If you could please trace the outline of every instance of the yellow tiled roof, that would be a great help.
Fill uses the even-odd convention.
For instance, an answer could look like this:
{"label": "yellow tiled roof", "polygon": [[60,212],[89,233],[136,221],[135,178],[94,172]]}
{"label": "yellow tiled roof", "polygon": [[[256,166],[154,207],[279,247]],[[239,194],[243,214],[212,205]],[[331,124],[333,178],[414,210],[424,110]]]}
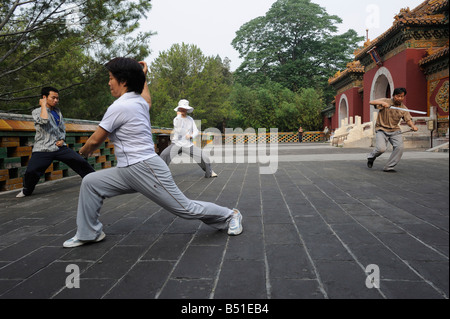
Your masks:
{"label": "yellow tiled roof", "polygon": [[394,31],[403,26],[416,26],[439,25],[448,24],[448,21],[443,11],[448,9],[448,0],[427,0],[412,10],[408,8],[401,9],[399,13],[394,18],[393,25],[388,30],[372,41],[367,41],[362,49],[355,51],[355,59],[359,59],[364,54],[372,48],[378,43],[389,36]]}
{"label": "yellow tiled roof", "polygon": [[364,73],[364,66],[361,65],[360,61],[353,61],[347,64],[347,68],[343,71],[339,71],[331,78],[328,81],[329,84],[335,83],[337,81],[341,78],[351,73]]}
{"label": "yellow tiled roof", "polygon": [[424,65],[430,62],[438,59],[446,55],[448,56],[449,54],[449,46],[447,42],[447,46],[440,48],[435,51],[430,52],[429,55],[419,61],[419,65]]}

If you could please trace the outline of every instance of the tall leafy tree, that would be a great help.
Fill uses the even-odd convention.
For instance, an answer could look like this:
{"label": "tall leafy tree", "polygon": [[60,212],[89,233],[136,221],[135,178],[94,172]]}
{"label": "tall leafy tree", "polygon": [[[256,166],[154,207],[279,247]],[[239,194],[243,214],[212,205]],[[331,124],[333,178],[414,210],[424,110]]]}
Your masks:
{"label": "tall leafy tree", "polygon": [[152,97],[153,106],[151,110],[152,121],[153,125],[171,127],[175,114],[173,110],[180,99],[188,99],[191,105],[195,107],[195,118],[202,121],[202,128],[215,127],[221,129],[230,112],[230,107],[228,99],[232,84],[232,75],[229,69],[229,60],[223,60],[218,56],[206,57],[196,45],[182,43],[173,45],[170,49],[161,53],[150,66],[149,87]]}
{"label": "tall leafy tree", "polygon": [[342,69],[351,58],[352,54],[357,47],[358,42],[362,40],[353,29],[337,36],[337,25],[343,21],[337,16],[328,14],[325,9],[309,0],[277,0],[266,15],[252,20],[242,26],[237,32],[232,44],[244,60],[236,73],[237,81],[247,85],[253,85],[257,83],[263,83],[268,79],[279,83],[293,91],[309,87],[321,89],[331,99],[333,94],[327,84],[327,79],[334,74],[337,70]]}
{"label": "tall leafy tree", "polygon": [[40,88],[45,85],[52,85],[61,89],[61,103],[65,116],[75,116],[97,119],[104,110],[92,102],[109,103],[107,86],[104,80],[104,69],[102,65],[114,56],[130,56],[142,58],[148,55],[148,43],[152,32],[138,33],[139,21],[151,8],[150,2],[145,0],[126,1],[126,0],[3,0],[0,9],[0,110],[4,111],[29,113],[30,109],[36,106]]}

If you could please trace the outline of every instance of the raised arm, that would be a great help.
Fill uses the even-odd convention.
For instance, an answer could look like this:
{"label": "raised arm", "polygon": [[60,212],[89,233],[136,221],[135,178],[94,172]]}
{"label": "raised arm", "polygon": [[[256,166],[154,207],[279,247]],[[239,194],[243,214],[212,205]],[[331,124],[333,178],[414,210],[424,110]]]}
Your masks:
{"label": "raised arm", "polygon": [[[143,90],[141,95],[147,102],[149,106],[150,109],[152,105],[151,101],[151,97],[148,86],[147,81],[145,81]],[[145,61],[141,61],[138,63],[142,65],[145,76],[147,77],[148,67],[146,62]]]}
{"label": "raised arm", "polygon": [[47,102],[47,98],[48,97],[44,96],[40,99],[39,103],[41,107],[41,110],[40,115],[41,119],[48,120]]}

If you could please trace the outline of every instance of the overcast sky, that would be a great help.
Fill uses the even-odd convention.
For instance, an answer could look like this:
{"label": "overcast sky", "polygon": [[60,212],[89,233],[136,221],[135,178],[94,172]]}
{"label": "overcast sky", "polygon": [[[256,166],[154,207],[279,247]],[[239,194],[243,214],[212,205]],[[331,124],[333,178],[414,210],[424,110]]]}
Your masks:
{"label": "overcast sky", "polygon": [[[152,0],[152,8],[146,21],[142,21],[142,29],[146,31],[150,30],[158,33],[151,38],[150,47],[153,53],[146,59],[150,63],[158,56],[160,52],[169,50],[172,45],[178,43],[195,44],[206,56],[219,55],[222,59],[228,57],[231,61],[231,70],[234,71],[242,62],[237,51],[232,47],[231,43],[240,27],[247,22],[259,16],[264,16],[276,0]],[[424,0],[311,0],[325,8],[328,14],[338,16],[344,21],[339,26],[339,34],[353,28],[360,36],[366,36],[366,29],[369,29],[369,38],[373,40],[392,26],[395,15],[399,13],[400,9],[408,7],[412,9],[421,4]]]}

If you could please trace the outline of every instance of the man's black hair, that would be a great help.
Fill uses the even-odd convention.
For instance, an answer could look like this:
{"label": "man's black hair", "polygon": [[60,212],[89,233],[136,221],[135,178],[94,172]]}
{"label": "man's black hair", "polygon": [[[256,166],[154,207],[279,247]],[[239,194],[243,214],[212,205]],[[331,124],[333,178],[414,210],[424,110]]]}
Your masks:
{"label": "man's black hair", "polygon": [[143,90],[146,79],[142,67],[135,59],[118,57],[111,60],[105,66],[107,69],[114,77],[119,83],[125,83],[129,93],[130,92],[135,92],[141,94]]}
{"label": "man's black hair", "polygon": [[51,91],[57,93],[59,93],[59,90],[53,87],[49,86],[47,87],[43,87],[41,90],[41,96],[45,96],[48,97]]}
{"label": "man's black hair", "polygon": [[398,95],[402,93],[404,93],[406,97],[407,93],[407,90],[405,88],[401,87],[399,88],[394,89],[393,96]]}

